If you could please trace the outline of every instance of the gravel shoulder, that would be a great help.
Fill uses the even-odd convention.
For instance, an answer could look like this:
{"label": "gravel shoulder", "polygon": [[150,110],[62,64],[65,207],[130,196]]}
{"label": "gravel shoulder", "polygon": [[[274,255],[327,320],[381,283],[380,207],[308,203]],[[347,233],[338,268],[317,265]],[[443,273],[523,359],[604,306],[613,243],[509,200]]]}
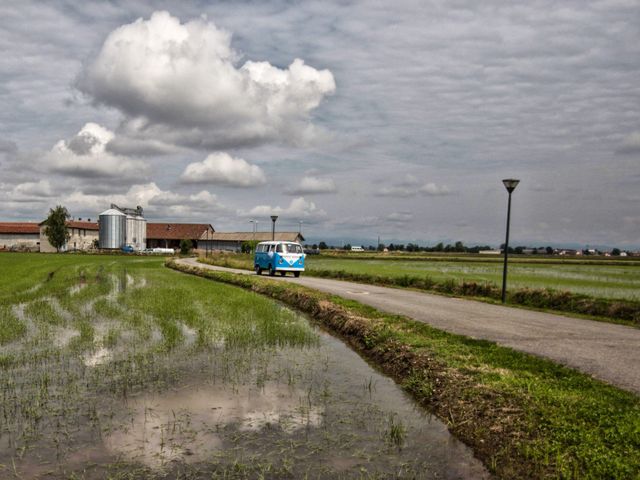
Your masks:
{"label": "gravel shoulder", "polygon": [[[276,276],[272,280],[293,282],[313,289],[351,299],[389,313],[403,315],[449,332],[491,341],[521,351],[547,358],[629,391],[640,394],[640,329],[624,326],[484,303],[465,299],[452,298],[408,290],[374,286],[335,280],[303,276],[298,278]],[[246,270],[232,269],[198,263],[196,259],[190,258],[178,262],[197,267],[247,275],[256,275]]]}

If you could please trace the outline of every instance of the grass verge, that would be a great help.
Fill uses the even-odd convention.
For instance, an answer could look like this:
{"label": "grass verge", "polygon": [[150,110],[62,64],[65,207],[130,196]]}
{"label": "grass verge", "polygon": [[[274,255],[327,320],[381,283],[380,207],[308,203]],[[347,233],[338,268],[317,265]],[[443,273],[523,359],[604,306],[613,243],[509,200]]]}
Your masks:
{"label": "grass verge", "polygon": [[[536,309],[589,316],[594,319],[633,326],[640,327],[640,302],[614,299],[598,298],[562,290],[548,289],[523,288],[507,290],[507,304]],[[324,278],[330,278],[374,285],[410,288],[448,295],[474,298],[493,302],[501,300],[501,288],[490,282],[435,280],[429,276],[403,275],[399,276],[379,275],[364,273],[358,273],[335,269],[306,269],[305,275]],[[221,255],[204,259],[200,257],[199,262],[226,267],[251,270],[253,265],[249,257],[235,257],[231,255]]]}
{"label": "grass verge", "polygon": [[394,378],[422,404],[444,421],[455,435],[473,448],[477,456],[500,478],[639,478],[640,471],[640,399],[636,396],[549,361],[499,346],[493,343],[450,334],[404,317],[389,315],[358,303],[286,283],[180,265],[170,260],[167,265],[174,269],[242,287],[277,299],[305,312],[345,339],[355,348]]}

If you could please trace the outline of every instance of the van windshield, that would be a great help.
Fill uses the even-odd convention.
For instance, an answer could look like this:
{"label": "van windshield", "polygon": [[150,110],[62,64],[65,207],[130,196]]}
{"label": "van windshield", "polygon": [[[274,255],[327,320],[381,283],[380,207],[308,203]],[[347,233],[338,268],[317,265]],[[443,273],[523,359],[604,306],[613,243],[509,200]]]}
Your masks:
{"label": "van windshield", "polygon": [[296,244],[286,244],[286,250],[288,253],[292,253],[301,254],[302,252],[302,248],[300,245]]}

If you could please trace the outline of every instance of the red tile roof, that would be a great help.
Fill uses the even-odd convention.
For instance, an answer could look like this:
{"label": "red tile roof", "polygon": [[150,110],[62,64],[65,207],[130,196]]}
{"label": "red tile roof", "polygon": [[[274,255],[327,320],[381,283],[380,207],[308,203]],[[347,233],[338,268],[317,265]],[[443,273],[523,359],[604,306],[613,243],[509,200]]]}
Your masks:
{"label": "red tile roof", "polygon": [[207,230],[210,229],[213,233],[214,229],[210,224],[194,224],[172,223],[147,223],[147,239],[174,239],[178,240],[187,239],[205,239]]}
{"label": "red tile roof", "polygon": [[9,234],[39,234],[39,227],[38,223],[24,222],[0,222],[0,233]]}
{"label": "red tile roof", "polygon": [[99,230],[98,222],[76,221],[72,220],[67,222],[67,226],[70,228],[76,228],[90,230],[95,230],[95,231]]}

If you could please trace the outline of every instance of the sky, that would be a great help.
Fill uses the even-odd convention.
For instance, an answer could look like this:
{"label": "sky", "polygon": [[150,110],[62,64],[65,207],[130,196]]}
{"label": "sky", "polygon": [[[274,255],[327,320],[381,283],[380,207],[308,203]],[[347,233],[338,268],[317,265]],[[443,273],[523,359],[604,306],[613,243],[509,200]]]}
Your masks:
{"label": "sky", "polygon": [[640,0],[502,2],[461,0],[372,2],[266,0],[262,1],[115,1],[1,2],[0,15],[0,221],[41,221],[53,205],[64,204],[74,218],[94,218],[113,203],[128,207],[143,206],[148,221],[210,222],[217,231],[251,231],[255,220],[260,231],[270,230],[270,214],[278,215],[278,230],[301,231],[311,241],[364,243],[413,242],[429,246],[441,241],[499,245],[504,239],[507,199],[502,178],[521,179],[512,197],[511,245],[601,245],[640,248]]}

